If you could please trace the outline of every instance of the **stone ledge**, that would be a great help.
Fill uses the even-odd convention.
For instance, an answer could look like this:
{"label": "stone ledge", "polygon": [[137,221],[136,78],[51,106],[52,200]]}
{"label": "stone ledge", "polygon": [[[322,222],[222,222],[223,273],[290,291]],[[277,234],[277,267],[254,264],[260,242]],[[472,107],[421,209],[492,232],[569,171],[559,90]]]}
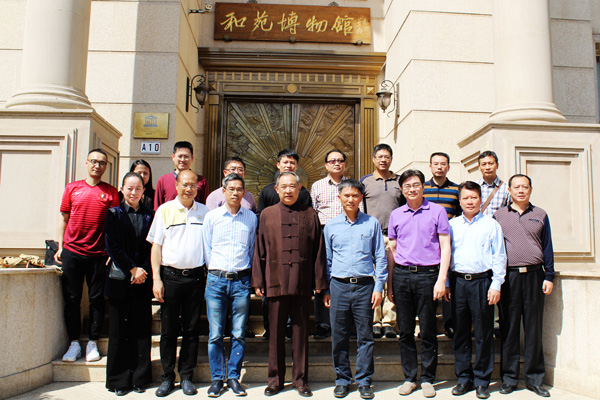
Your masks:
{"label": "stone ledge", "polygon": [[44,267],[44,268],[33,267],[31,268],[0,268],[0,274],[6,274],[4,275],[15,274],[28,274],[49,273],[54,273],[58,272],[55,269],[51,268]]}

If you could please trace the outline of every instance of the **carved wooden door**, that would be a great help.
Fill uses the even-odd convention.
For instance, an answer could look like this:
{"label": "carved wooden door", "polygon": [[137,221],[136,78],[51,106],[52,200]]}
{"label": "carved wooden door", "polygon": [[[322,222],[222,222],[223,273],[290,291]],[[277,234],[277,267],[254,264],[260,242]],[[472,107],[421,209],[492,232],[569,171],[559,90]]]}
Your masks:
{"label": "carved wooden door", "polygon": [[355,104],[343,103],[316,103],[250,102],[236,101],[227,103],[225,159],[231,156],[240,156],[246,164],[246,189],[250,191],[257,197],[262,187],[274,180],[277,172],[276,163],[277,152],[288,147],[294,149],[301,155],[298,171],[304,185],[309,189],[315,181],[327,175],[324,165],[325,155],[331,149],[338,148],[346,153],[346,176],[354,177],[355,165],[355,147],[356,137]]}

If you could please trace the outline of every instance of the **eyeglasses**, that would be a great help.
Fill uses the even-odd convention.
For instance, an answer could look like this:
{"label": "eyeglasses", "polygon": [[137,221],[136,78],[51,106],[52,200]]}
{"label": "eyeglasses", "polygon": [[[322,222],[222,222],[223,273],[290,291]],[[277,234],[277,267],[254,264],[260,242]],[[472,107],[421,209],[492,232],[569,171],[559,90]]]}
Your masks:
{"label": "eyeglasses", "polygon": [[341,159],[330,159],[332,160],[328,160],[327,163],[333,165],[337,163],[341,164],[345,162],[345,160]]}
{"label": "eyeglasses", "polygon": [[197,184],[181,184],[181,187],[185,189],[197,189]]}
{"label": "eyeglasses", "polygon": [[422,184],[420,183],[415,183],[411,185],[410,184],[402,185],[402,189],[407,191],[411,189],[411,188],[416,189],[418,189],[422,187]]}
{"label": "eyeglasses", "polygon": [[231,172],[237,172],[242,173],[246,170],[242,167],[234,167],[230,168],[227,168],[226,171]]}
{"label": "eyeglasses", "polygon": [[93,159],[88,159],[87,161],[91,163],[94,166],[98,166],[98,165],[103,168],[107,166],[107,162],[105,161],[101,161]]}
{"label": "eyeglasses", "polygon": [[391,160],[392,157],[387,155],[381,155],[374,157],[376,160]]}

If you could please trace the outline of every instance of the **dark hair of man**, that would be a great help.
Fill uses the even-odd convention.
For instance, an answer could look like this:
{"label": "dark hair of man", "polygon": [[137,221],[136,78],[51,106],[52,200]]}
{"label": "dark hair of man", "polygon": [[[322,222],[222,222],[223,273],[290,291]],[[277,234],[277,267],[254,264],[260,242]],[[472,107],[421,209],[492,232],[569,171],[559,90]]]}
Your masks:
{"label": "dark hair of man", "polygon": [[222,186],[225,190],[229,182],[234,181],[240,181],[242,185],[242,188],[245,189],[245,182],[243,178],[239,175],[236,173],[231,173],[224,177],[222,181]]}
{"label": "dark hair of man", "polygon": [[364,185],[360,182],[356,180],[352,179],[347,179],[343,181],[338,185],[338,192],[340,195],[344,188],[354,188],[358,190],[363,196],[364,192]]}
{"label": "dark hair of man", "polygon": [[225,168],[226,170],[230,163],[234,162],[238,162],[242,164],[243,168],[246,169],[246,166],[244,162],[240,157],[236,156],[232,156],[225,161],[224,166],[224,170]]}
{"label": "dark hair of man", "polygon": [[477,192],[480,198],[481,198],[481,187],[478,183],[471,181],[465,181],[458,186],[459,195],[459,199],[461,197],[463,189],[469,190]]}
{"label": "dark hair of man", "polygon": [[327,152],[325,158],[325,163],[329,162],[328,161],[328,156],[332,153],[336,152],[341,154],[344,162],[346,161],[346,156],[344,152],[338,149],[334,149]]}
{"label": "dark hair of man", "polygon": [[391,157],[392,155],[393,157],[393,152],[391,147],[388,145],[383,143],[375,146],[373,150],[373,157],[375,157],[377,152],[381,150],[385,150],[389,152]]}
{"label": "dark hair of man", "polygon": [[438,156],[445,157],[447,160],[448,165],[450,162],[450,158],[448,154],[443,152],[434,152],[436,153],[432,153],[430,157],[430,164],[431,164],[434,157]]}
{"label": "dark hair of man", "polygon": [[493,157],[495,160],[497,164],[498,162],[498,158],[495,152],[491,151],[488,150],[481,153],[478,157],[478,164],[481,162],[479,161],[486,157]]}
{"label": "dark hair of man", "polygon": [[401,175],[399,179],[399,183],[401,187],[405,181],[410,178],[417,176],[422,184],[424,184],[425,180],[424,174],[419,170],[410,169],[405,171],[401,174]]}
{"label": "dark hair of man", "polygon": [[179,141],[175,143],[173,149],[173,154],[175,154],[176,153],[178,149],[185,148],[189,149],[191,154],[193,155],[193,146],[190,142],[186,141]]}
{"label": "dark hair of man", "polygon": [[529,182],[529,186],[532,187],[532,181],[530,177],[526,175],[522,174],[515,174],[509,179],[508,184],[509,187],[512,187],[512,183],[513,179],[518,178],[527,178],[527,179]]}
{"label": "dark hair of man", "polygon": [[149,178],[148,183],[144,185],[145,189],[145,194],[148,195],[153,194],[154,192],[152,180],[152,171],[151,167],[148,162],[142,159],[138,159],[133,162],[130,169],[130,172],[134,172],[135,168],[140,165],[147,167],[149,171]]}
{"label": "dark hair of man", "polygon": [[108,156],[107,154],[103,149],[97,148],[95,149],[93,149],[88,152],[88,156],[92,153],[98,153],[103,154],[108,160]]}
{"label": "dark hair of man", "polygon": [[295,177],[296,179],[297,184],[300,185],[301,183],[300,177],[295,173],[290,171],[286,171],[282,173],[277,176],[275,184],[277,187],[279,184],[280,179],[284,176],[291,175]]}
{"label": "dark hair of man", "polygon": [[125,186],[125,181],[129,178],[138,178],[141,182],[143,186],[143,179],[138,173],[132,172],[127,172],[123,178],[122,182],[122,186]]}
{"label": "dark hair of man", "polygon": [[284,149],[279,152],[277,156],[277,162],[280,162],[283,157],[287,157],[294,158],[298,163],[299,161],[299,156],[297,152],[295,150],[291,149]]}

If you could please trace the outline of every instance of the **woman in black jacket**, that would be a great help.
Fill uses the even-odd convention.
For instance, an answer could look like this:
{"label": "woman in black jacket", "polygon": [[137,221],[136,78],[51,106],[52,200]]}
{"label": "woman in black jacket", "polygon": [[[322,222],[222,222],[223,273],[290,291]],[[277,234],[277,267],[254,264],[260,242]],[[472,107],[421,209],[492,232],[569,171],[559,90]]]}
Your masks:
{"label": "woman in black jacket", "polygon": [[151,310],[152,290],[152,283],[150,259],[151,244],[145,240],[151,225],[154,213],[140,202],[144,189],[143,179],[138,173],[130,172],[124,176],[121,192],[123,196],[120,206],[108,209],[105,225],[106,250],[111,260],[105,291],[110,307],[109,334],[106,387],[120,396],[127,394],[129,390],[142,393],[152,380],[150,355],[151,347],[151,330],[152,314]]}

